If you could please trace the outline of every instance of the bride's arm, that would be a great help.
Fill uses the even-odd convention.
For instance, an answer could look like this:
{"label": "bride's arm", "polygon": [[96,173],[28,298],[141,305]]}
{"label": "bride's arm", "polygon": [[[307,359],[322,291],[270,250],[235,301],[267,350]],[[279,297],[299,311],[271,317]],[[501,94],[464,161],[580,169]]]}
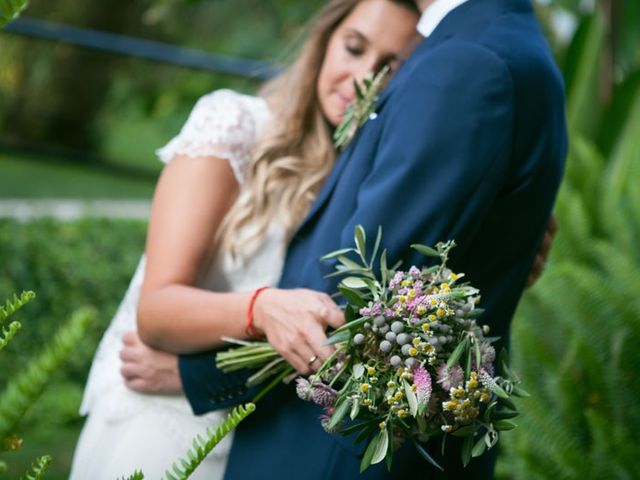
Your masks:
{"label": "bride's arm", "polygon": [[[146,247],[147,261],[145,275],[138,307],[138,331],[143,342],[156,349],[177,353],[190,353],[210,349],[221,344],[221,337],[245,338],[247,308],[252,292],[212,292],[194,286],[203,265],[209,260],[215,234],[238,192],[238,185],[228,162],[212,157],[177,157],[163,170],[154,195]],[[328,326],[337,327],[344,322],[343,314],[327,294],[305,289],[285,290],[273,288],[263,292],[254,305],[255,328],[264,333],[275,349],[303,374],[310,373],[309,358],[327,358],[333,350],[325,345],[326,337],[325,331]]]}
{"label": "bride's arm", "polygon": [[147,264],[138,307],[138,328],[141,339],[150,346],[167,351],[185,353],[203,350],[218,345],[223,335],[239,338],[244,336],[243,318],[250,293],[220,293],[203,290],[194,286],[203,265],[209,258],[215,235],[224,216],[237,196],[238,186],[229,162],[217,158],[176,156],[164,169],[158,182],[153,200],[146,247]]}

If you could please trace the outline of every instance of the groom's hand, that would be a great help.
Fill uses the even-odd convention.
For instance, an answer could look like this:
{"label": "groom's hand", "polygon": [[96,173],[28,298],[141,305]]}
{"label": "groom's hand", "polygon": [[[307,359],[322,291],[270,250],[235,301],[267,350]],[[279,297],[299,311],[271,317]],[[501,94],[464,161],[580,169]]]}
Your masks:
{"label": "groom's hand", "polygon": [[181,393],[183,390],[178,368],[178,359],[177,355],[150,348],[140,340],[136,332],[131,331],[124,334],[123,339],[123,347],[119,354],[122,361],[121,373],[124,378],[126,386],[132,390],[143,393],[167,393],[172,394]]}
{"label": "groom's hand", "polygon": [[253,311],[255,327],[263,332],[274,349],[281,355],[302,375],[307,375],[319,368],[323,360],[329,357],[333,351],[333,347],[325,345],[327,339],[326,330],[329,327],[337,328],[345,322],[343,313],[327,294],[305,289],[267,289],[257,298]]}

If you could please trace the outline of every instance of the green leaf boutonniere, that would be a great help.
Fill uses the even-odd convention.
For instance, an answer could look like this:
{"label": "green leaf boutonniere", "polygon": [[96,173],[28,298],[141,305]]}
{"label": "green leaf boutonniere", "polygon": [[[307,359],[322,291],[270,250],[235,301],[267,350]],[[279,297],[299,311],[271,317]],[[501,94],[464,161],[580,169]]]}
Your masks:
{"label": "green leaf boutonniere", "polygon": [[347,109],[340,124],[336,129],[333,138],[335,147],[340,150],[344,149],[351,141],[360,127],[369,119],[375,115],[374,107],[375,103],[384,84],[390,69],[386,66],[374,76],[373,74],[369,74],[363,81],[362,86],[354,79],[354,86],[356,95],[356,99]]}

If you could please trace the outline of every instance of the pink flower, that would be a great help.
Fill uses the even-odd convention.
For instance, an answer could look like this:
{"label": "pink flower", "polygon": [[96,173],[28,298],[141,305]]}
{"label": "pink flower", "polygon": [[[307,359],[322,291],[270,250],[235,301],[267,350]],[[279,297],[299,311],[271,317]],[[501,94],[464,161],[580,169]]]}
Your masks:
{"label": "pink flower", "polygon": [[418,402],[425,404],[429,401],[432,391],[432,382],[431,377],[427,370],[421,366],[417,366],[413,371],[413,380],[416,387],[416,391]]}
{"label": "pink flower", "polygon": [[457,365],[450,369],[445,363],[444,363],[439,366],[437,370],[437,374],[438,378],[437,383],[441,385],[444,390],[448,392],[452,388],[458,387],[463,384],[464,380],[464,372],[461,367]]}

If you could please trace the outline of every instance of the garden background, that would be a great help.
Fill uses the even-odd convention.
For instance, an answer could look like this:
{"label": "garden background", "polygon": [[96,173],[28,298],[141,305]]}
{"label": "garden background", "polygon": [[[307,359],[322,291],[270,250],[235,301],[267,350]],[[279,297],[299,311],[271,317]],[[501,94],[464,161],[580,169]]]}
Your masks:
{"label": "garden background", "polygon": [[[0,32],[0,214],[0,299],[30,288],[39,297],[16,315],[26,328],[0,357],[0,391],[79,306],[93,305],[99,316],[45,392],[19,425],[24,446],[5,458],[9,463],[8,479],[23,473],[36,456],[49,452],[54,459],[46,478],[65,479],[82,420],[77,413],[92,354],[122,295],[143,248],[146,223],[141,219],[91,215],[78,219],[15,217],[25,201],[124,199],[148,203],[161,166],[152,153],[176,134],[198,97],[217,88],[233,88],[252,93],[260,81],[191,69],[32,38],[5,31]],[[519,428],[503,435],[498,473],[499,479],[640,479],[638,435],[640,428],[640,348],[640,192],[640,3],[636,0],[548,0],[535,5],[565,78],[568,94],[567,111],[571,143],[565,179],[556,208],[560,229],[543,279],[526,293],[513,324],[512,358],[531,397],[520,402]],[[24,16],[184,46],[224,55],[280,63],[295,49],[303,26],[315,11],[315,3],[289,0],[59,0],[32,0]]]}

